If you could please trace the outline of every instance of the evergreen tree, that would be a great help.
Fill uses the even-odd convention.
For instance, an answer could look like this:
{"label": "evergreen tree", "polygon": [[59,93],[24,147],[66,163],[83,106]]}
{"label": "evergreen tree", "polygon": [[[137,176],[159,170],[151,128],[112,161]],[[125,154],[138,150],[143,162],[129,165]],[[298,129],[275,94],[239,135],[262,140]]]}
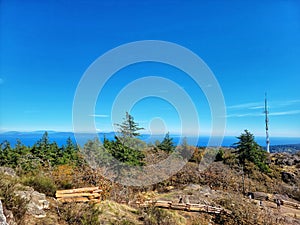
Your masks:
{"label": "evergreen tree", "polygon": [[47,155],[50,151],[50,143],[48,135],[48,134],[47,130],[43,135],[41,139],[36,142],[32,148],[32,154],[37,157],[44,161],[45,160],[48,158],[48,155]]}
{"label": "evergreen tree", "polygon": [[165,136],[161,143],[158,146],[157,144],[157,148],[159,148],[161,150],[168,152],[173,152],[175,150],[175,146],[173,142],[173,138],[170,137],[169,132],[165,135]]}
{"label": "evergreen tree", "polygon": [[115,140],[109,141],[108,139],[104,138],[103,146],[114,158],[127,165],[135,166],[139,165],[143,165],[144,154],[142,153],[141,149],[147,145],[142,141],[137,138],[140,134],[138,131],[144,128],[139,127],[138,123],[135,122],[133,117],[126,111],[126,116],[121,124],[116,124],[119,128],[118,132],[119,136],[115,136]]}
{"label": "evergreen tree", "polygon": [[61,163],[59,164],[73,163],[77,164],[79,159],[79,150],[76,144],[75,145],[70,137],[69,137],[66,142],[66,145],[64,146],[62,146],[62,148],[60,152]]}
{"label": "evergreen tree", "polygon": [[43,134],[42,138],[35,143],[31,150],[31,152],[35,157],[39,158],[41,162],[43,162],[44,165],[52,165],[52,166],[56,165],[58,161],[58,157],[62,154],[60,154],[61,149],[59,147],[56,142],[52,142],[52,144],[49,139],[48,133],[47,131]]}
{"label": "evergreen tree", "polygon": [[20,156],[23,156],[29,153],[30,151],[30,149],[23,144],[22,143],[20,139],[17,139],[17,142],[15,146],[14,150],[16,153],[17,154]]}
{"label": "evergreen tree", "polygon": [[1,154],[0,165],[3,166],[11,166],[12,160],[11,162],[12,156],[12,149],[10,143],[7,141],[3,141],[5,142],[1,143]]}
{"label": "evergreen tree", "polygon": [[139,150],[131,148],[126,145],[123,145],[123,144],[119,139],[116,135],[115,140],[111,141],[106,140],[104,143],[105,150],[106,148],[112,156],[121,162],[125,163],[127,165],[134,166],[143,165],[144,154]]}
{"label": "evergreen tree", "polygon": [[138,126],[140,125],[134,121],[134,117],[127,112],[126,113],[125,118],[123,118],[123,122],[121,124],[117,124],[115,125],[119,128],[118,133],[118,138],[120,142],[124,145],[126,145],[133,148],[138,148],[140,144],[141,145],[144,147],[140,140],[136,138],[141,135],[140,134],[139,131],[145,129]]}
{"label": "evergreen tree", "polygon": [[261,146],[260,146],[255,142],[253,134],[252,134],[247,130],[245,130],[245,133],[243,133],[238,137],[239,141],[238,143],[235,143],[237,150],[239,161],[244,168],[245,166],[246,161],[249,161],[253,163],[262,171],[266,172],[268,171],[268,167],[266,163],[267,155],[267,153],[263,150]]}
{"label": "evergreen tree", "polygon": [[110,143],[108,140],[104,139],[104,143],[102,146],[98,138],[94,138],[93,140],[88,140],[84,146],[82,150],[83,155],[85,156],[85,160],[93,167],[95,168],[109,165],[109,164],[111,160],[111,156],[108,151],[109,147],[106,148],[105,146]]}

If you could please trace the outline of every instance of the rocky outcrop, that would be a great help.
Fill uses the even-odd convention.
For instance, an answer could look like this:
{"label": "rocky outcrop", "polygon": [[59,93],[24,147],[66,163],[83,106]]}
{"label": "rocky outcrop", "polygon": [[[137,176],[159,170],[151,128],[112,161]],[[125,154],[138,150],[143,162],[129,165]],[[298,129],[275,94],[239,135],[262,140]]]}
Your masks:
{"label": "rocky outcrop", "polygon": [[16,171],[15,173],[14,169],[7,167],[0,167],[0,173],[2,173],[6,175],[13,176],[11,177],[16,177]]}
{"label": "rocky outcrop", "polygon": [[281,153],[275,153],[277,154],[273,154],[273,161],[274,161],[276,165],[287,166],[295,166],[300,164],[300,156],[295,154]]}
{"label": "rocky outcrop", "polygon": [[17,191],[16,194],[22,198],[26,199],[28,201],[27,208],[27,213],[36,217],[37,218],[41,218],[46,217],[46,212],[43,210],[48,209],[49,209],[49,203],[46,199],[46,198],[45,194],[40,193],[30,188],[30,190],[21,191]]}
{"label": "rocky outcrop", "polygon": [[3,209],[1,199],[0,201],[0,225],[8,225],[6,219],[6,218],[3,212]]}

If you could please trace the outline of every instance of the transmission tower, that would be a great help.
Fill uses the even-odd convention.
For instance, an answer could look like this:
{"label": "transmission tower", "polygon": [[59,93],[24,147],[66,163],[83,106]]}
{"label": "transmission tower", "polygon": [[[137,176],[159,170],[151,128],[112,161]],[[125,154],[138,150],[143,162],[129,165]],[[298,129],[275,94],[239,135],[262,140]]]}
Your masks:
{"label": "transmission tower", "polygon": [[264,110],[265,116],[265,121],[266,137],[266,149],[269,154],[270,151],[270,146],[269,131],[269,121],[268,114],[269,114],[267,102],[267,95],[265,92],[265,112]]}

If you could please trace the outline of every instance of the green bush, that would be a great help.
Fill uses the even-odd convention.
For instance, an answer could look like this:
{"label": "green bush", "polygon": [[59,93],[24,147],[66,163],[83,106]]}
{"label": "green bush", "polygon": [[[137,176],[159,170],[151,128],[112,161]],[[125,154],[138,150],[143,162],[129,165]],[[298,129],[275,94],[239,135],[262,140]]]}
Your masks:
{"label": "green bush", "polygon": [[43,175],[35,175],[37,176],[27,177],[23,178],[22,183],[27,186],[33,187],[36,191],[46,194],[47,196],[51,196],[54,197],[56,192],[57,188],[53,181],[49,178]]}
{"label": "green bush", "polygon": [[224,157],[224,153],[225,154],[223,149],[220,149],[217,154],[216,157],[215,161],[223,161]]}
{"label": "green bush", "polygon": [[167,210],[162,209],[155,207],[149,207],[146,212],[146,216],[144,219],[144,225],[172,225],[181,224],[183,223],[182,218],[175,214]]}

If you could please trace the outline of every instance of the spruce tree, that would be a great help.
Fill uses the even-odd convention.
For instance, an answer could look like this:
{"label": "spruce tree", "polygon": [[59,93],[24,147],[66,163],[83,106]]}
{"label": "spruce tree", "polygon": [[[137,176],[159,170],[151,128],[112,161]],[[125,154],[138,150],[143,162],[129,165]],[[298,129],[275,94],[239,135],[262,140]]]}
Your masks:
{"label": "spruce tree", "polygon": [[244,134],[243,132],[239,137],[238,136],[239,142],[235,143],[237,150],[238,158],[241,165],[245,166],[246,161],[249,161],[255,164],[261,171],[266,172],[268,171],[268,167],[266,163],[267,155],[267,153],[263,150],[261,146],[258,145],[254,139],[254,135],[252,134],[247,130],[246,129]]}
{"label": "spruce tree", "polygon": [[116,124],[119,128],[117,137],[116,135],[114,140],[110,141],[105,138],[104,141],[104,148],[115,158],[126,165],[134,166],[143,165],[143,160],[145,156],[144,155],[141,150],[146,144],[142,141],[137,138],[141,135],[138,131],[143,129],[134,121],[134,117],[127,112],[123,122],[120,124]]}
{"label": "spruce tree", "polygon": [[167,152],[173,152],[175,150],[175,146],[173,142],[173,138],[170,137],[169,132],[165,135],[165,136],[161,143],[158,145],[157,146],[159,149]]}
{"label": "spruce tree", "polygon": [[136,139],[140,135],[139,131],[145,129],[138,126],[140,125],[134,121],[134,117],[127,112],[126,113],[125,118],[123,118],[123,122],[120,124],[116,124],[116,125],[118,128],[118,136],[119,142],[120,140],[122,144],[132,147],[136,147],[134,146],[133,146]]}

